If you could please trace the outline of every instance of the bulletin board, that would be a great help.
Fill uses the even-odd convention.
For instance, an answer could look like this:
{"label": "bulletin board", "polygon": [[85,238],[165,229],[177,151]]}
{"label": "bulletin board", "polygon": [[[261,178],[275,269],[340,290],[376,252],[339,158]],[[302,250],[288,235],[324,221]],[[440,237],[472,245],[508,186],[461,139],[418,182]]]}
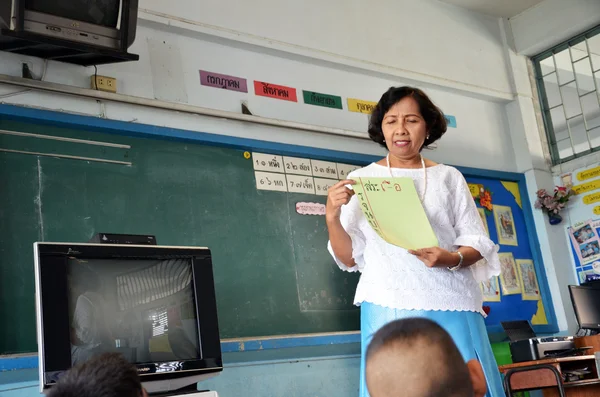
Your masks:
{"label": "bulletin board", "polygon": [[551,316],[555,316],[551,309],[546,308],[545,302],[551,302],[543,268],[530,238],[532,227],[526,220],[530,206],[523,198],[517,182],[493,178],[472,177],[467,175],[467,182],[490,237],[499,247],[499,254],[502,271],[500,275],[480,285],[484,298],[484,309],[488,314],[485,323],[490,328],[498,330],[502,321],[527,320],[535,326],[546,326],[552,323]]}
{"label": "bulletin board", "polygon": [[564,174],[556,181],[557,185],[571,184],[575,195],[570,199],[565,216],[569,221],[566,227],[566,237],[571,248],[571,257],[578,284],[600,280],[600,171],[600,167],[597,163],[589,166],[577,169],[573,172]]}

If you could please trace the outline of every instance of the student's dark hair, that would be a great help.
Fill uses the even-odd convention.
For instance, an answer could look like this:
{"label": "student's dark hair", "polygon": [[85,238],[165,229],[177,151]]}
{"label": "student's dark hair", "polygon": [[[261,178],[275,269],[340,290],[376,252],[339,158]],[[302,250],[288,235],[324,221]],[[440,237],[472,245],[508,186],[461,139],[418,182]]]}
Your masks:
{"label": "student's dark hair", "polygon": [[[393,321],[385,325],[375,333],[367,349],[366,356],[367,363],[378,352],[384,348],[397,344],[404,349],[409,349],[416,346],[428,346],[440,353],[443,363],[446,367],[444,372],[436,381],[436,385],[431,385],[430,396],[473,396],[473,390],[470,376],[463,358],[451,337],[443,328],[433,321],[422,318],[408,318]],[[422,360],[429,360],[430,358],[423,356]],[[427,354],[427,352],[417,352],[417,354]]]}
{"label": "student's dark hair", "polygon": [[117,353],[105,353],[69,370],[48,392],[47,397],[141,397],[143,394],[142,386],[136,368],[131,364],[121,355]]}
{"label": "student's dark hair", "polygon": [[432,144],[443,136],[447,129],[447,122],[443,113],[431,100],[423,91],[417,88],[408,86],[391,87],[384,93],[372,112],[369,121],[368,132],[371,139],[387,149],[382,128],[382,123],[385,116],[389,109],[405,97],[411,97],[417,102],[421,114],[426,124],[428,136],[425,140],[422,148],[427,148]]}

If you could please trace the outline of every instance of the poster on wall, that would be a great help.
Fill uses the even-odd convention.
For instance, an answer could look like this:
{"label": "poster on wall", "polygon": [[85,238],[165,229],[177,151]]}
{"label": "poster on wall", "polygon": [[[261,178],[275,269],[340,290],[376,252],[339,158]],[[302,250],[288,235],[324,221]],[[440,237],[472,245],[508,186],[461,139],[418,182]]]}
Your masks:
{"label": "poster on wall", "polygon": [[579,283],[583,283],[595,280],[600,280],[600,218],[600,206],[598,202],[600,198],[600,164],[595,163],[555,177],[555,184],[564,186],[570,184],[576,195],[570,199],[567,209],[568,219],[572,222],[570,226],[566,227],[566,239],[572,250],[571,256],[575,274]]}
{"label": "poster on wall", "polygon": [[486,281],[480,283],[480,287],[482,292],[483,300],[485,302],[501,302],[501,297],[498,278],[497,276],[493,276],[493,277]]}
{"label": "poster on wall", "polygon": [[600,220],[589,220],[575,224],[567,229],[574,259],[575,269],[579,283],[600,280]]}
{"label": "poster on wall", "polygon": [[499,244],[503,245],[518,246],[517,234],[516,232],[514,219],[511,208],[507,206],[493,205],[493,210],[494,218],[498,235],[498,240]]}
{"label": "poster on wall", "polygon": [[580,265],[586,265],[600,259],[600,240],[598,237],[598,233],[594,229],[592,220],[588,220],[577,224],[568,230],[573,248],[579,260]]}
{"label": "poster on wall", "polygon": [[577,274],[579,282],[582,283],[600,280],[600,261],[595,261],[595,262],[577,269]]}
{"label": "poster on wall", "polygon": [[522,287],[522,300],[540,300],[540,293],[535,270],[534,264],[532,260],[516,260],[520,280]]}
{"label": "poster on wall", "polygon": [[515,261],[512,253],[500,253],[498,254],[501,266],[501,272],[500,276],[502,288],[503,295],[512,295],[521,293],[521,286],[519,282],[517,269]]}

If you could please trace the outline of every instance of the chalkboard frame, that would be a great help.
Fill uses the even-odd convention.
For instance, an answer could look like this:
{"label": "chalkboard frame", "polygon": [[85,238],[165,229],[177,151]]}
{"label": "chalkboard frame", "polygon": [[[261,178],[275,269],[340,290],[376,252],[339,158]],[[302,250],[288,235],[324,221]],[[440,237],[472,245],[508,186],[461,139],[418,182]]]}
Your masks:
{"label": "chalkboard frame", "polygon": [[[75,128],[112,134],[170,140],[189,141],[205,145],[210,145],[275,154],[299,157],[303,156],[321,160],[341,162],[354,162],[365,165],[378,160],[379,156],[368,155],[251,139],[201,132],[105,119],[96,117],[71,114],[2,104],[0,108],[0,117],[11,120],[56,126],[66,128]],[[479,177],[503,180],[517,183],[521,197],[527,233],[538,277],[548,321],[548,325],[535,325],[534,330],[539,334],[550,334],[558,332],[558,326],[539,243],[535,229],[532,209],[527,189],[525,174],[457,166],[465,177]],[[360,342],[359,332],[338,332],[325,334],[308,334],[271,337],[228,339],[222,340],[222,348],[224,353],[259,350],[356,343]],[[38,361],[26,356],[21,358],[0,359],[0,370],[31,368]],[[499,334],[503,332],[500,326],[487,326],[489,335]]]}

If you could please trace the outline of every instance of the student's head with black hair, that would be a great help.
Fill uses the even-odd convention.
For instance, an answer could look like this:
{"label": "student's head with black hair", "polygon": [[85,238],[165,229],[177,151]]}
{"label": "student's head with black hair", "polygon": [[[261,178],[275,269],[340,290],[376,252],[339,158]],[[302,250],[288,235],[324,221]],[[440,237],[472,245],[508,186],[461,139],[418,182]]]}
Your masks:
{"label": "student's head with black hair", "polygon": [[371,397],[483,397],[486,392],[486,384],[482,367],[476,359],[466,363],[449,334],[437,324],[427,319],[415,318],[392,321],[380,329],[374,336],[367,349],[366,362],[366,382]]}
{"label": "student's head with black hair", "polygon": [[147,393],[143,388],[136,368],[121,355],[116,353],[105,353],[69,370],[47,393],[47,397],[147,397]]}

